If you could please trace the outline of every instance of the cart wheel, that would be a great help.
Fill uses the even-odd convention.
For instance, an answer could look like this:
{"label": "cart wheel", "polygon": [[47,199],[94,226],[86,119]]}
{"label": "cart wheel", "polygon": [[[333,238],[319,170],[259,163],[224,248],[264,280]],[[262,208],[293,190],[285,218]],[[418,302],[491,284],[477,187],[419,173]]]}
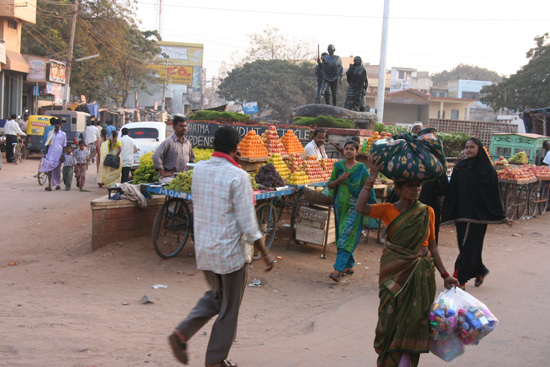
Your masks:
{"label": "cart wheel", "polygon": [[535,183],[534,185],[530,186],[529,190],[529,194],[527,206],[527,212],[526,216],[533,217],[537,215],[538,206],[536,202],[538,199],[538,188]]}
{"label": "cart wheel", "polygon": [[[256,213],[259,227],[262,234],[264,238],[264,241],[266,248],[270,248],[274,239],[276,231],[277,219],[277,212],[274,206],[269,202],[265,202],[256,206]],[[255,249],[253,257],[254,260],[258,260],[261,259],[261,254],[257,253]]]}
{"label": "cart wheel", "polygon": [[529,196],[529,190],[528,185],[522,185],[518,187],[517,198],[517,213],[516,211],[517,219],[519,220],[523,219],[526,214],[528,206]]}
{"label": "cart wheel", "polygon": [[549,183],[545,182],[541,185],[539,197],[540,202],[538,204],[538,211],[539,215],[543,215],[546,211],[548,204],[549,192],[548,194],[549,187]]}
{"label": "cart wheel", "polygon": [[508,187],[506,191],[506,196],[505,201],[506,205],[505,208],[506,213],[506,217],[510,219],[515,219],[517,212],[516,206],[517,202],[517,190],[513,187]]}
{"label": "cart wheel", "polygon": [[154,222],[152,236],[154,248],[158,255],[163,258],[170,258],[176,256],[183,248],[192,232],[193,226],[189,208],[184,200],[176,198],[170,198],[162,205],[157,214]]}

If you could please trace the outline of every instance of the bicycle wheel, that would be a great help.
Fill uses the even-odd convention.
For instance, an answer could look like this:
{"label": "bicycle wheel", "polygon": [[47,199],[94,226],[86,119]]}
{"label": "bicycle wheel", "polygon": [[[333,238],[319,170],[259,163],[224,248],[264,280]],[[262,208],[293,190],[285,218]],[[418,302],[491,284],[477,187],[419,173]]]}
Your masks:
{"label": "bicycle wheel", "polygon": [[14,151],[13,162],[17,165],[21,160],[21,147],[19,143],[16,143],[14,147]]}
{"label": "bicycle wheel", "polygon": [[526,216],[533,217],[537,215],[538,206],[536,202],[538,199],[538,188],[537,184],[535,184],[530,187],[529,192],[527,207],[527,212]]}
{"label": "bicycle wheel", "polygon": [[[256,206],[256,214],[258,222],[259,228],[264,238],[264,241],[266,248],[270,248],[274,239],[276,231],[277,219],[277,213],[274,206],[271,202],[264,202]],[[261,259],[261,254],[257,253],[255,249],[253,259],[257,260]]]}
{"label": "bicycle wheel", "polygon": [[517,197],[516,214],[518,220],[519,220],[523,219],[526,214],[528,206],[529,196],[529,190],[527,185],[522,185],[518,187]]}
{"label": "bicycle wheel", "polygon": [[44,160],[44,156],[42,156],[39,162],[39,170],[36,176],[38,180],[39,185],[41,186],[45,184],[47,180],[47,174],[43,172],[40,172],[40,168]]}
{"label": "bicycle wheel", "polygon": [[517,192],[516,188],[510,185],[506,191],[506,200],[505,198],[506,205],[505,207],[506,217],[510,219],[514,219],[517,213],[517,207],[516,209],[517,201]]}
{"label": "bicycle wheel", "polygon": [[184,200],[176,198],[169,198],[160,208],[155,218],[153,226],[152,237],[154,248],[157,254],[161,257],[166,259],[176,256],[184,247],[193,229],[192,218],[188,207]]}
{"label": "bicycle wheel", "polygon": [[20,158],[21,162],[22,162],[26,159],[28,155],[28,151],[25,145],[21,145],[20,152]]}
{"label": "bicycle wheel", "polygon": [[539,201],[538,206],[538,211],[539,215],[543,215],[546,211],[548,204],[549,193],[548,192],[549,188],[549,184],[545,181],[541,186],[539,196],[540,203]]}

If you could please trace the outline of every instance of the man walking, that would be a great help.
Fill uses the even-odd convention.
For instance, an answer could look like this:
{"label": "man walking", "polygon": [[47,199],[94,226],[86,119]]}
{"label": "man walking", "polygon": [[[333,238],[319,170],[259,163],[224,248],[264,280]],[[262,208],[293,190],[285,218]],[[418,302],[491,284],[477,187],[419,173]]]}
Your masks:
{"label": "man walking", "polygon": [[12,114],[10,119],[5,123],[4,130],[4,134],[6,138],[6,159],[8,163],[14,162],[14,143],[17,143],[17,135],[26,135],[21,129],[18,123],[15,121],[17,117],[15,114]]}
{"label": "man walking", "polygon": [[210,160],[199,162],[194,169],[192,185],[195,245],[197,268],[203,271],[210,287],[187,317],[176,328],[169,340],[175,356],[181,363],[188,364],[187,344],[191,337],[214,316],[218,315],[212,329],[206,353],[205,367],[238,366],[227,359],[231,346],[235,339],[239,309],[247,281],[247,270],[251,257],[250,247],[243,241],[253,242],[255,247],[261,254],[267,266],[266,271],[271,271],[273,264],[273,259],[266,248],[257,221],[253,203],[252,188],[248,174],[238,166],[235,160],[240,136],[236,130],[226,125],[217,130],[214,137],[214,152]]}
{"label": "man walking", "polygon": [[89,156],[93,164],[95,161],[95,159],[97,147],[96,141],[97,143],[101,136],[99,130],[96,128],[94,119],[92,120],[89,126],[86,126],[85,133],[85,143],[88,148]]}
{"label": "man walking", "polygon": [[129,181],[129,177],[132,167],[134,163],[134,155],[139,149],[137,145],[134,140],[129,135],[129,131],[126,127],[121,129],[122,136],[120,140],[122,145],[121,149],[122,171],[121,183]]}

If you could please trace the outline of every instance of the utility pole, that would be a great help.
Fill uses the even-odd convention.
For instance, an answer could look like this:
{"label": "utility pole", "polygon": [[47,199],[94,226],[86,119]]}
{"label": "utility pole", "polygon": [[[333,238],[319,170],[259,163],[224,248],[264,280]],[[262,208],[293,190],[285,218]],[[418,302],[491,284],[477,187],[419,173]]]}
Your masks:
{"label": "utility pole", "polygon": [[63,102],[63,110],[66,110],[67,106],[67,101],[70,96],[70,82],[73,53],[74,42],[76,25],[78,10],[79,0],[75,0],[75,2],[73,6],[73,10],[72,21],[70,38],[68,55],[65,84]]}
{"label": "utility pole", "polygon": [[389,20],[389,5],[390,0],[385,0],[384,5],[383,27],[381,45],[380,62],[379,81],[377,97],[377,117],[379,123],[383,123],[383,115],[385,92],[386,61],[387,45],[388,24]]}

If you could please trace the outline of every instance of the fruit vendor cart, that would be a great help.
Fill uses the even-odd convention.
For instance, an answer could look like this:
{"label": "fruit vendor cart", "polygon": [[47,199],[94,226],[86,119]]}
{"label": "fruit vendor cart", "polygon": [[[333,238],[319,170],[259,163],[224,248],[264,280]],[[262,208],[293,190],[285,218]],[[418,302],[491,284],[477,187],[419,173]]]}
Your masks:
{"label": "fruit vendor cart", "polygon": [[[154,221],[152,232],[152,239],[154,248],[158,255],[164,258],[170,258],[175,256],[182,250],[190,236],[193,236],[192,196],[190,193],[166,189],[165,185],[147,185],[147,191],[154,194],[165,195],[166,199],[165,202],[158,211]],[[274,191],[255,191],[254,194],[256,202],[256,212],[259,226],[264,238],[266,247],[269,248],[274,240],[277,228],[277,223],[280,216],[275,205],[275,200],[283,200],[294,193],[294,188],[285,187]]]}
{"label": "fruit vendor cart", "polygon": [[501,192],[502,203],[506,213],[506,218],[520,220],[527,216],[528,217],[535,216],[538,209],[538,197],[539,187],[537,178],[529,178],[527,179],[512,180],[508,179],[499,179],[499,185]]}
{"label": "fruit vendor cart", "polygon": [[540,164],[542,149],[544,141],[550,141],[550,137],[542,135],[534,134],[506,133],[494,133],[491,137],[490,152],[490,156],[493,161],[499,160],[499,157],[503,157],[509,160],[511,157],[523,151],[527,157],[529,164]]}

